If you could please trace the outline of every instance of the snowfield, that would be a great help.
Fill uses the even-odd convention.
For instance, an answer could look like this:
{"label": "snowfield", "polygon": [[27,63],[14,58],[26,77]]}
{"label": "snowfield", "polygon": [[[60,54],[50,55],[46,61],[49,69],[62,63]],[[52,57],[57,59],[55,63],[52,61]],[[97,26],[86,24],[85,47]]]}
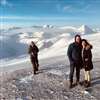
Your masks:
{"label": "snowfield", "polygon": [[[45,25],[40,27],[32,26],[34,27],[16,28],[11,28],[7,30],[1,30],[0,37],[0,42],[1,46],[0,51],[0,65],[4,67],[5,66],[14,64],[26,61],[29,61],[28,51],[28,47],[31,41],[34,41],[39,48],[40,50],[39,55],[39,59],[44,59],[52,57],[61,56],[63,55],[66,56],[67,50],[69,44],[74,41],[74,36],[77,34],[79,34],[83,37],[81,38],[86,38],[93,46],[93,51],[92,49],[93,55],[93,59],[97,58],[97,60],[100,56],[99,51],[100,53],[100,46],[99,48],[100,38],[100,32],[95,32],[90,28],[86,25],[82,25],[82,26],[78,28],[69,26],[59,27],[52,27],[48,25]],[[66,58],[67,60],[67,57]]]}
{"label": "snowfield", "polygon": [[[6,30],[1,30],[0,35],[0,81],[0,100],[100,100],[100,91],[99,93],[100,87],[100,49],[99,45],[100,41],[100,32],[98,31],[94,31],[87,26],[86,25],[82,25],[82,26],[78,28],[65,26],[63,27],[55,27],[47,25],[43,25],[45,26],[37,26],[26,28],[16,28],[16,27]],[[93,46],[92,52],[93,54],[93,62],[94,68],[92,72],[91,70],[92,79],[92,83],[91,87],[86,89],[82,86],[78,85],[71,89],[68,88],[69,84],[69,64],[67,56],[67,51],[68,45],[74,41],[74,37],[77,33],[81,35],[81,37],[87,39]],[[33,40],[39,48],[40,52],[39,53],[39,71],[37,75],[33,75],[32,66],[30,61],[29,56],[27,53],[29,44]],[[79,81],[83,81],[84,78],[84,74],[82,69],[81,72],[81,80]]]}

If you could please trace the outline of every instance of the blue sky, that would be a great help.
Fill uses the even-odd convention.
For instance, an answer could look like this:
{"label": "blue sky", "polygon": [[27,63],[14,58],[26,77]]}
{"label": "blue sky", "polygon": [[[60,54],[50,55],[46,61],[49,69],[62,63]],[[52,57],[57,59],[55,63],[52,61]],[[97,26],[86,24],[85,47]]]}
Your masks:
{"label": "blue sky", "polygon": [[100,0],[0,0],[0,21],[5,25],[12,25],[16,26],[17,25],[25,26],[38,25],[48,24],[59,25],[71,25],[75,26],[76,25],[80,25],[85,24],[95,26],[100,26]]}

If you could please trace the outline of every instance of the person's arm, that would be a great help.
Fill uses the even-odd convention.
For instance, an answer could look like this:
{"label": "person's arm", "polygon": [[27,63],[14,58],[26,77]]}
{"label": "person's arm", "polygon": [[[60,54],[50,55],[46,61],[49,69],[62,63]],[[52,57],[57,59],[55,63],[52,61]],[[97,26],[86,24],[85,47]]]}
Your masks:
{"label": "person's arm", "polygon": [[91,48],[88,52],[88,59],[91,60],[92,59],[92,55]]}
{"label": "person's arm", "polygon": [[32,51],[32,47],[30,45],[29,48],[28,53],[32,56],[34,56],[34,52]]}
{"label": "person's arm", "polygon": [[38,46],[37,48],[37,52],[39,52]]}
{"label": "person's arm", "polygon": [[67,54],[70,61],[71,62],[73,62],[72,53],[72,48],[73,50],[71,43],[68,48]]}
{"label": "person's arm", "polygon": [[85,61],[88,61],[92,59],[92,54],[91,49],[90,49],[86,51],[87,53],[86,54]]}
{"label": "person's arm", "polygon": [[37,46],[36,47],[36,51],[39,52],[39,50]]}
{"label": "person's arm", "polygon": [[29,45],[28,52],[30,55],[31,53],[31,47]]}

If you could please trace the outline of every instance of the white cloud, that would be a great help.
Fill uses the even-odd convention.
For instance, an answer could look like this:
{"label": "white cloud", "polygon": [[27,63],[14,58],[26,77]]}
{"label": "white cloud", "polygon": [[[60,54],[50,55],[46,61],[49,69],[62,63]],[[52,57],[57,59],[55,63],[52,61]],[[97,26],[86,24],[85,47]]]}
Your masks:
{"label": "white cloud", "polygon": [[[61,20],[72,19],[72,17],[41,17],[27,16],[22,17],[24,16],[0,16],[0,20],[5,20],[3,19],[8,20],[42,20],[40,19],[45,20]],[[78,18],[78,17],[77,16],[77,18]]]}
{"label": "white cloud", "polygon": [[2,5],[6,5],[7,3],[7,1],[5,0],[0,0],[0,4]]}
{"label": "white cloud", "polygon": [[12,4],[6,0],[0,0],[0,5],[5,6],[7,6],[12,7]]}
{"label": "white cloud", "polygon": [[[73,13],[74,12],[79,13],[79,12],[83,13],[88,12],[92,12],[96,10],[92,8],[95,8],[90,5],[92,4],[87,4],[87,5],[83,3],[85,2],[79,2],[81,6],[77,5],[78,4],[73,5],[69,4],[62,5],[60,4],[56,4],[56,7],[57,11],[63,13],[61,12],[66,12],[64,13],[68,12]],[[88,10],[91,9],[92,9],[92,11]]]}
{"label": "white cloud", "polygon": [[31,20],[34,18],[32,17],[28,17],[16,16],[0,16],[0,19],[3,20],[3,19],[10,20],[28,20],[26,19]]}
{"label": "white cloud", "polygon": [[38,19],[42,19],[39,17],[25,16],[24,17],[22,16],[0,16],[0,19],[4,19],[13,20],[29,20]]}
{"label": "white cloud", "polygon": [[62,6],[61,4],[57,4],[56,7],[57,11],[62,12],[72,11],[73,8],[72,5],[68,5]]}
{"label": "white cloud", "polygon": [[63,7],[63,11],[67,11],[71,10],[72,7],[69,5]]}

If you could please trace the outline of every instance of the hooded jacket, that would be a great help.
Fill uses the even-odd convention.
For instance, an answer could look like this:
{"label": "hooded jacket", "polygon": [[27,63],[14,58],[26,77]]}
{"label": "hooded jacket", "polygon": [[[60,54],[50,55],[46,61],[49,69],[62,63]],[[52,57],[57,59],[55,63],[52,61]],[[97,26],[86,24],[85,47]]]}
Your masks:
{"label": "hooded jacket", "polygon": [[37,55],[39,51],[38,47],[35,45],[34,46],[30,45],[29,48],[29,49],[28,53],[32,56],[37,56]]}
{"label": "hooded jacket", "polygon": [[81,54],[82,50],[82,46],[75,42],[71,44],[70,44],[68,48],[67,54],[70,62],[71,64],[76,63],[82,63],[82,59]]}
{"label": "hooded jacket", "polygon": [[87,71],[93,69],[92,56],[92,51],[91,53],[92,46],[91,45],[87,45],[85,49],[82,49],[82,57],[83,65],[86,71],[87,69]]}

